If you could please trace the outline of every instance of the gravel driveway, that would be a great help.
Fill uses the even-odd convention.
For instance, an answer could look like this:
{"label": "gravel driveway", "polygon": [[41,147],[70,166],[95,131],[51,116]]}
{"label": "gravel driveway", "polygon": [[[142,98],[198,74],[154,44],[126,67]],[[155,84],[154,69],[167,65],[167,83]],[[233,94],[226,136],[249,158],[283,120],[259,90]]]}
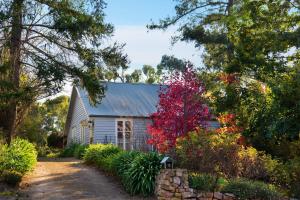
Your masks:
{"label": "gravel driveway", "polygon": [[138,200],[144,198],[132,197],[125,192],[119,182],[110,177],[105,176],[100,172],[93,168],[82,164],[80,160],[67,158],[65,159],[56,159],[40,161],[33,172],[25,177],[21,185],[21,199],[46,200],[103,200],[124,200],[131,199]]}

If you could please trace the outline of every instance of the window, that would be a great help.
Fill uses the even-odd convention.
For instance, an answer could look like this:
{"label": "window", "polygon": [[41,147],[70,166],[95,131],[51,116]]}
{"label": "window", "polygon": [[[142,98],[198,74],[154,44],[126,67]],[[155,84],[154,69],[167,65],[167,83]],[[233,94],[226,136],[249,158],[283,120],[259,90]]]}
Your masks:
{"label": "window", "polygon": [[72,143],[75,143],[76,141],[76,126],[74,126],[73,128],[72,126],[71,135],[71,139]]}
{"label": "window", "polygon": [[117,120],[117,145],[121,148],[125,150],[130,150],[133,148],[132,143],[132,121],[127,119]]}
{"label": "window", "polygon": [[85,143],[85,126],[81,125],[80,138],[80,143]]}
{"label": "window", "polygon": [[89,133],[90,139],[89,143],[92,144],[94,143],[94,132],[92,127],[89,128]]}

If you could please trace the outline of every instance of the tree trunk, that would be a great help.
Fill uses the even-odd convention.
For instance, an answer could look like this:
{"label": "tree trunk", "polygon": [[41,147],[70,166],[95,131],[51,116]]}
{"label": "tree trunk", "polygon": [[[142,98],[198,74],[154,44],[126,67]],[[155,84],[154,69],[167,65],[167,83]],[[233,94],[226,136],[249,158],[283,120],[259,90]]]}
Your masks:
{"label": "tree trunk", "polygon": [[[22,23],[22,18],[23,0],[14,0],[12,4],[12,23],[10,43],[9,49],[10,53],[9,57],[10,69],[10,76],[9,78],[13,86],[12,93],[18,94],[19,90],[20,74],[21,66],[20,61],[21,51]],[[1,126],[2,126],[6,142],[10,144],[11,140],[15,133],[16,127],[17,110],[18,100],[15,98],[11,98],[9,101],[9,105],[2,114],[1,121]]]}

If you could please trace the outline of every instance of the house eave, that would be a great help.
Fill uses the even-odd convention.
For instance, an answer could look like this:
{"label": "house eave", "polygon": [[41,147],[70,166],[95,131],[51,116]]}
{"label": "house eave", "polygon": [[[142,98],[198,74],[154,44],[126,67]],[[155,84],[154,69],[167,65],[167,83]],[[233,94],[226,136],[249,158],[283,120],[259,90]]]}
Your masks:
{"label": "house eave", "polygon": [[96,117],[103,117],[118,118],[151,118],[148,116],[137,116],[123,115],[125,116],[121,115],[92,115],[94,114],[88,116],[91,118]]}

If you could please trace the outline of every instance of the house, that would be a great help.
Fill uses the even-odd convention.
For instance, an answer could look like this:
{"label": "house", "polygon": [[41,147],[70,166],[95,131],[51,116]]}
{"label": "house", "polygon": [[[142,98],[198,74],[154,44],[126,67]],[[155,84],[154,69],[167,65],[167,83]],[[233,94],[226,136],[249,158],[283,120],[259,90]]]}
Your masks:
{"label": "house", "polygon": [[[160,86],[155,84],[144,84],[140,83],[136,84],[130,83],[117,83],[108,82],[104,83],[106,88],[105,95],[100,104],[93,106],[89,103],[88,95],[87,92],[79,87],[73,87],[67,119],[66,123],[65,132],[67,136],[67,143],[79,143],[83,144],[100,143],[113,143],[124,149],[132,149],[147,150],[152,147],[147,145],[148,135],[146,132],[147,126],[151,123],[149,116],[156,111],[156,106],[160,97],[158,97]],[[218,126],[214,123],[210,123],[210,126]]]}

